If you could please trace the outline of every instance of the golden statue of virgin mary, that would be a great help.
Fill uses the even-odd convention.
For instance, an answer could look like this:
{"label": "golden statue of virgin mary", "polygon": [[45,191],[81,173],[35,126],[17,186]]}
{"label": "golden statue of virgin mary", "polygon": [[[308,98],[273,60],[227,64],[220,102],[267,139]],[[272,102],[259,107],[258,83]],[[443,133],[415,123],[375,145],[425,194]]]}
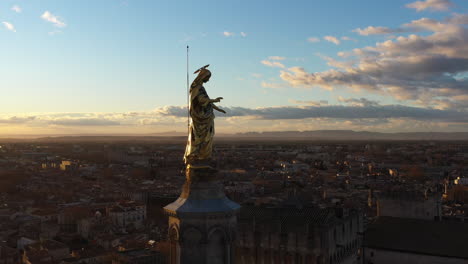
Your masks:
{"label": "golden statue of virgin mary", "polygon": [[220,102],[224,98],[220,97],[211,100],[202,84],[208,82],[211,76],[211,72],[206,68],[210,65],[206,65],[195,72],[195,74],[198,73],[198,75],[192,83],[190,87],[190,97],[189,104],[190,120],[188,140],[184,157],[185,164],[194,166],[201,165],[207,165],[206,163],[211,158],[213,145],[213,138],[215,133],[214,122],[215,116],[213,110],[216,110],[223,113],[227,113],[225,111],[217,107],[214,103]]}

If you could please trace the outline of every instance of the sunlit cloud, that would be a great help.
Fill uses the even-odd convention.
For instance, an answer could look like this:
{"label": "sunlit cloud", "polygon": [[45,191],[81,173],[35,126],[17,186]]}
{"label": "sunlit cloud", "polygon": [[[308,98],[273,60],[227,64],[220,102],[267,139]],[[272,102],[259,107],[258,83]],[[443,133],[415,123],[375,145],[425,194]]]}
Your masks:
{"label": "sunlit cloud", "polygon": [[450,7],[454,6],[452,2],[448,0],[427,0],[423,1],[417,1],[406,5],[407,8],[417,9],[415,10],[419,12],[425,10],[436,11],[447,11]]}
{"label": "sunlit cloud", "polygon": [[2,22],[2,23],[7,30],[14,32],[16,32],[16,30],[13,24],[10,23],[5,21],[6,22]]}
{"label": "sunlit cloud", "polygon": [[311,43],[315,43],[320,42],[320,39],[316,37],[310,37],[306,40]]}
{"label": "sunlit cloud", "polygon": [[277,61],[262,60],[261,63],[267,66],[272,67],[285,68],[285,66],[281,63]]}
{"label": "sunlit cloud", "polygon": [[290,99],[289,102],[295,104],[302,105],[315,106],[315,107],[319,106],[328,105],[328,101],[326,100],[321,100],[317,101],[313,100],[294,100]]}
{"label": "sunlit cloud", "polygon": [[45,11],[41,16],[42,19],[51,23],[55,25],[54,26],[62,28],[67,26],[65,22],[63,22],[61,18],[57,16],[52,14],[51,12],[47,11]]}
{"label": "sunlit cloud", "polygon": [[[462,112],[448,109],[444,110],[421,107],[412,107],[400,105],[383,105],[375,101],[365,98],[339,98],[339,104],[331,104],[326,100],[289,100],[294,106],[260,107],[256,108],[236,107],[223,107],[228,114],[217,114],[217,128],[228,133],[255,131],[284,131],[286,127],[290,130],[339,129],[345,127],[349,129],[377,131],[426,131],[427,128],[444,130],[451,126],[459,130],[468,128],[468,115]],[[186,131],[187,106],[163,106],[150,111],[129,112],[87,113],[42,113],[9,115],[0,113],[0,134],[11,133],[22,133],[29,134],[48,133],[54,134],[61,133],[106,133],[110,134],[129,133],[133,134],[169,131]]]}
{"label": "sunlit cloud", "polygon": [[329,42],[331,42],[335,44],[335,45],[339,45],[340,44],[340,40],[336,37],[332,36],[325,36],[324,39],[325,40]]}
{"label": "sunlit cloud", "polygon": [[368,27],[363,29],[359,28],[352,30],[360,35],[366,36],[373,35],[395,34],[400,33],[419,32],[430,31],[435,32],[440,31],[444,31],[456,29],[456,25],[464,25],[468,24],[468,14],[455,14],[443,21],[438,21],[434,19],[427,18],[423,18],[406,23],[401,26],[397,28],[393,28],[368,26]]}
{"label": "sunlit cloud", "polygon": [[340,39],[344,41],[352,41],[357,42],[357,40],[347,36],[342,36]]}
{"label": "sunlit cloud", "polygon": [[352,106],[368,107],[375,106],[379,106],[379,102],[372,100],[371,100],[364,98],[343,98],[342,96],[338,96],[338,101]]}
{"label": "sunlit cloud", "polygon": [[49,35],[52,36],[59,34],[63,33],[62,32],[61,30],[56,30],[48,32]]}
{"label": "sunlit cloud", "polygon": [[275,83],[262,81],[261,84],[262,87],[266,88],[279,89],[286,88],[287,86],[286,84],[282,83]]}
{"label": "sunlit cloud", "polygon": [[447,22],[452,24],[461,25],[468,25],[468,14],[461,14],[455,13],[450,17],[448,18]]}
{"label": "sunlit cloud", "polygon": [[[464,113],[452,110],[443,110],[427,108],[413,107],[401,105],[381,105],[377,102],[363,98],[358,99],[342,99],[347,105],[328,105],[328,101],[310,103],[314,101],[309,101],[307,106],[292,106],[270,107],[253,108],[235,107],[225,107],[227,113],[225,117],[236,117],[248,116],[256,118],[260,120],[283,120],[296,119],[319,118],[346,119],[373,119],[404,118],[412,119],[420,121],[439,121],[468,124],[468,116]],[[170,107],[166,107],[164,112],[159,113],[170,116],[182,117],[186,116],[186,107],[181,107],[174,106]],[[305,101],[295,101],[304,103]]]}
{"label": "sunlit cloud", "polygon": [[255,78],[261,78],[264,76],[262,74],[256,73],[252,73],[251,76]]}
{"label": "sunlit cloud", "polygon": [[403,31],[400,29],[393,29],[385,27],[377,26],[379,27],[369,26],[368,27],[363,29],[359,28],[354,29],[353,32],[355,32],[363,36],[375,35],[388,34],[399,33]]}
{"label": "sunlit cloud", "polygon": [[36,119],[36,117],[34,116],[12,116],[10,117],[6,117],[0,118],[0,124],[22,124],[30,122]]}
{"label": "sunlit cloud", "polygon": [[271,56],[267,58],[270,60],[285,60],[286,58],[287,57],[277,56]]}
{"label": "sunlit cloud", "polygon": [[69,118],[63,118],[59,119],[51,120],[49,123],[53,125],[70,126],[117,126],[121,124],[119,122],[106,119],[98,118],[73,118],[75,119]]}
{"label": "sunlit cloud", "polygon": [[440,109],[454,109],[468,115],[468,80],[467,76],[468,68],[468,29],[463,25],[468,24],[468,18],[460,14],[454,14],[449,17],[440,21],[433,19],[423,18],[404,24],[397,30],[370,28],[356,32],[366,35],[401,31],[430,32],[422,35],[411,34],[407,36],[399,36],[394,39],[376,43],[376,45],[359,48],[349,51],[342,51],[337,54],[344,59],[338,60],[325,56],[321,56],[332,69],[318,72],[310,72],[298,66],[280,70],[280,78],[292,87],[306,87],[312,89],[318,87],[329,90],[335,89],[356,92],[366,91],[381,96],[388,96],[408,104],[418,105]]}
{"label": "sunlit cloud", "polygon": [[17,13],[21,13],[22,12],[22,8],[17,5],[15,5],[10,9],[16,12]]}
{"label": "sunlit cloud", "polygon": [[241,32],[237,33],[228,31],[224,31],[223,33],[222,31],[222,35],[226,37],[231,37],[240,36],[244,38],[247,37],[248,34],[245,32]]}

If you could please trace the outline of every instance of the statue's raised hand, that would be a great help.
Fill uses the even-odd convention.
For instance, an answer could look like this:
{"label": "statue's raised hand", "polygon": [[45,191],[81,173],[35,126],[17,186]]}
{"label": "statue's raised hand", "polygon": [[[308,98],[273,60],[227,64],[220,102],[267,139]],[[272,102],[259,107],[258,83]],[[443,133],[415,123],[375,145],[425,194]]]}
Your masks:
{"label": "statue's raised hand", "polygon": [[213,102],[220,102],[223,98],[224,97],[219,97],[215,99],[214,98]]}

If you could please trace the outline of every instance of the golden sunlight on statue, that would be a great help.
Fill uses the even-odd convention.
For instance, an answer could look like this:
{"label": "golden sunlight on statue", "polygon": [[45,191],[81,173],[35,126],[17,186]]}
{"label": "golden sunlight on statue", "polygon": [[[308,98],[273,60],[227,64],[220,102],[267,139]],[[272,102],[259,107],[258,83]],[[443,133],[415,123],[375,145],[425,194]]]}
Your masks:
{"label": "golden sunlight on statue", "polygon": [[198,75],[192,83],[190,87],[190,97],[189,104],[190,120],[188,140],[184,157],[184,161],[187,166],[196,167],[209,167],[208,163],[212,155],[213,139],[215,133],[214,122],[215,115],[214,114],[213,109],[223,113],[227,113],[225,111],[217,107],[214,103],[220,102],[224,98],[220,97],[211,100],[202,84],[208,82],[211,76],[211,72],[206,68],[210,65],[206,65],[193,73]]}

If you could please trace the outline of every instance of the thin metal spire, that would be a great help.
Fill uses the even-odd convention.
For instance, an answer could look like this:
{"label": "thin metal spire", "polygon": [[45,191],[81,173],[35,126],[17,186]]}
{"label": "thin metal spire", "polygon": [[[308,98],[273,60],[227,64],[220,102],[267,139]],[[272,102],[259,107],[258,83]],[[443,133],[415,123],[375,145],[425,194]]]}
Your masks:
{"label": "thin metal spire", "polygon": [[189,47],[187,44],[187,129],[189,134],[190,132],[190,108],[189,110],[190,99],[189,80]]}

